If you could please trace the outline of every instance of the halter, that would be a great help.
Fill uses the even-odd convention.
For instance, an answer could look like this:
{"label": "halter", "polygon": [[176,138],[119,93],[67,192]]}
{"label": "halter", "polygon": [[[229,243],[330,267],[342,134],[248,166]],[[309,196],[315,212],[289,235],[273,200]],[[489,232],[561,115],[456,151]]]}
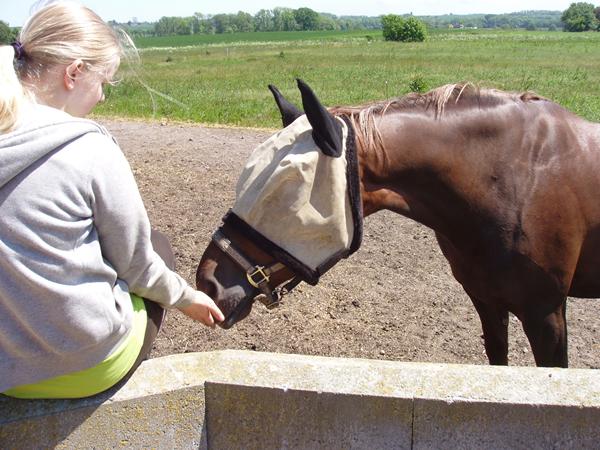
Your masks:
{"label": "halter", "polygon": [[240,251],[236,249],[229,238],[227,238],[220,227],[213,233],[212,240],[219,249],[232,259],[246,274],[247,281],[253,287],[260,290],[262,294],[252,299],[252,301],[258,300],[265,305],[268,309],[272,309],[280,305],[282,297],[293,289],[302,280],[295,276],[283,287],[271,287],[269,283],[272,275],[286,268],[284,264],[277,262],[267,267],[253,263],[245,256]]}

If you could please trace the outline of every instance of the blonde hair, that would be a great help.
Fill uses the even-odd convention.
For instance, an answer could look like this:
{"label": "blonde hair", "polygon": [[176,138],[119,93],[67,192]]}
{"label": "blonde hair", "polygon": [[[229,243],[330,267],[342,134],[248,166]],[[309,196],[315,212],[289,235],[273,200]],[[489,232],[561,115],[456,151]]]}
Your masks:
{"label": "blonde hair", "polygon": [[11,130],[17,121],[19,112],[24,96],[24,91],[13,67],[14,51],[13,46],[2,46],[0,49],[0,133],[4,133]]}
{"label": "blonde hair", "polygon": [[0,134],[12,130],[19,119],[19,111],[24,101],[30,93],[27,85],[36,83],[48,69],[62,65],[67,65],[78,59],[82,60],[87,70],[98,73],[108,78],[116,70],[125,51],[126,46],[134,47],[129,37],[123,32],[119,34],[90,9],[78,3],[70,1],[60,1],[44,6],[31,16],[22,29],[18,39],[22,46],[23,56],[16,60],[13,46],[0,46]]}

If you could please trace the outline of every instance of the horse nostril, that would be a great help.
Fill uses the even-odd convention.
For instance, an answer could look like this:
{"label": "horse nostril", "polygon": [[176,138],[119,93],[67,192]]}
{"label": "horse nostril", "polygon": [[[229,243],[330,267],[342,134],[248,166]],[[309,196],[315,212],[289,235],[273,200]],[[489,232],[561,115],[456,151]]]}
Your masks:
{"label": "horse nostril", "polygon": [[199,277],[196,281],[197,289],[202,291],[210,297],[216,302],[222,297],[222,289],[219,284],[215,279],[207,277]]}

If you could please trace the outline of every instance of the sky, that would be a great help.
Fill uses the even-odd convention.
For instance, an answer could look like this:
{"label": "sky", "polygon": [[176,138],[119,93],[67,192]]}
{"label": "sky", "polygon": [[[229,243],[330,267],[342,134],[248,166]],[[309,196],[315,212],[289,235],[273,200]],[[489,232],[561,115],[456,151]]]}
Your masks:
{"label": "sky", "polygon": [[[565,11],[574,0],[509,0],[497,1],[473,0],[462,1],[450,0],[364,0],[360,1],[340,0],[261,0],[254,1],[230,0],[209,1],[187,0],[166,1],[160,0],[80,0],[80,2],[89,7],[97,13],[105,20],[115,20],[119,22],[126,22],[135,18],[139,21],[156,21],[163,16],[190,16],[197,12],[205,14],[232,13],[243,11],[254,15],[259,9],[272,9],[279,6],[296,9],[302,7],[307,7],[319,12],[331,13],[337,15],[357,15],[378,16],[384,14],[400,14],[411,13],[417,15],[467,14],[478,13],[493,14],[514,12],[526,10],[554,10]],[[31,7],[37,3],[30,0],[0,0],[0,19],[12,26],[22,26],[30,14]]]}

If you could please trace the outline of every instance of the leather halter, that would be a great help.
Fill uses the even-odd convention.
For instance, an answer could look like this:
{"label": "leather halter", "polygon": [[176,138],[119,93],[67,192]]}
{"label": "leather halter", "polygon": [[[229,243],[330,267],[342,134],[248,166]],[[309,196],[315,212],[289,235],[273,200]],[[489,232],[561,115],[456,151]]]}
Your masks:
{"label": "leather halter", "polygon": [[230,239],[225,236],[221,229],[217,229],[212,236],[212,240],[218,247],[222,251],[228,256],[245,272],[248,283],[253,287],[260,290],[262,294],[257,296],[252,300],[258,300],[262,303],[269,309],[279,306],[282,296],[287,293],[301,281],[299,278],[295,277],[282,288],[272,288],[269,283],[272,275],[277,272],[286,268],[284,264],[277,262],[267,267],[250,262],[250,260],[234,247]]}

